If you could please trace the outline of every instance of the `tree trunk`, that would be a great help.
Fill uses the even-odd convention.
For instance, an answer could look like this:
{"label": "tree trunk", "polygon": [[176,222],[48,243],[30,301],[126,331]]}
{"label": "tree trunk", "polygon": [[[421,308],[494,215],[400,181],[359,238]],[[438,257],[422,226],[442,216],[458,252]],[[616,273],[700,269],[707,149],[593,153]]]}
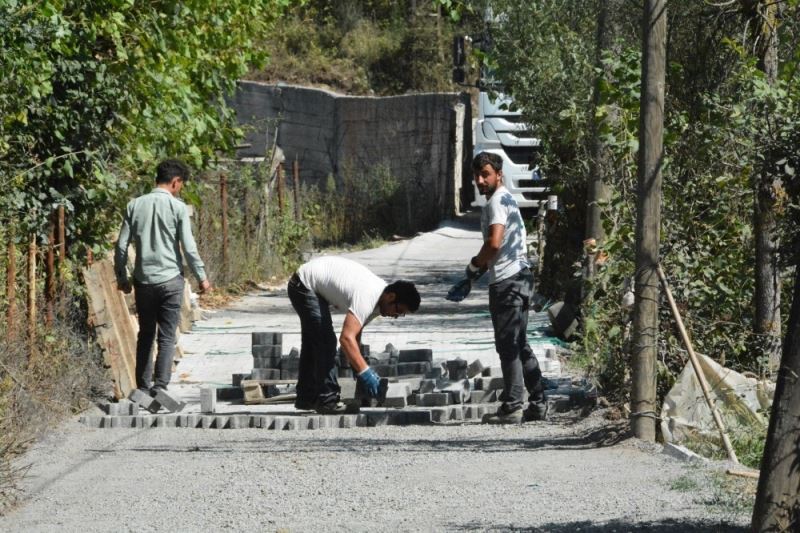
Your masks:
{"label": "tree trunk", "polygon": [[7,245],[7,254],[6,277],[7,284],[6,289],[7,306],[6,315],[7,330],[6,331],[7,339],[11,340],[16,338],[16,256],[15,235],[13,226],[9,226],[7,236],[8,240]]}
{"label": "tree trunk", "polygon": [[[609,76],[602,62],[603,53],[610,48],[611,39],[614,32],[608,23],[611,0],[600,0],[598,6],[596,36],[596,48],[595,67],[597,71],[593,89],[593,100],[591,124],[592,128],[590,171],[587,194],[587,210],[585,240],[594,239],[597,245],[601,246],[605,236],[601,218],[603,202],[607,199],[606,185],[607,181],[606,176],[609,171],[609,155],[606,147],[600,137],[600,128],[602,121],[597,115],[601,102],[601,88],[603,79]],[[593,268],[590,268],[589,278],[593,277]]]}
{"label": "tree trunk", "polygon": [[767,531],[797,531],[800,524],[800,504],[798,500],[800,493],[800,429],[797,424],[800,419],[800,306],[800,266],[795,271],[794,291],[792,304],[771,413],[767,439],[761,464],[761,472],[752,520],[752,530],[756,532]]}
{"label": "tree trunk", "polygon": [[[767,361],[769,371],[773,373],[779,367],[781,352],[781,313],[780,309],[781,293],[781,282],[779,262],[779,252],[780,242],[776,209],[776,193],[783,187],[772,173],[777,156],[767,153],[764,158],[755,182],[754,228],[755,240],[755,332],[757,336],[755,360]],[[780,6],[773,0],[762,0],[755,3],[751,0],[744,3],[745,10],[752,28],[759,68],[764,72],[767,81],[771,86],[776,82],[778,73],[778,40],[777,27]]]}
{"label": "tree trunk", "polygon": [[659,282],[657,274],[660,222],[661,184],[661,170],[663,163],[663,118],[665,87],[666,26],[666,0],[646,0],[643,21],[643,52],[640,115],[636,238],[635,300],[633,326],[631,414],[634,435],[643,440],[654,441],[656,425],[656,364],[658,329],[658,304]]}

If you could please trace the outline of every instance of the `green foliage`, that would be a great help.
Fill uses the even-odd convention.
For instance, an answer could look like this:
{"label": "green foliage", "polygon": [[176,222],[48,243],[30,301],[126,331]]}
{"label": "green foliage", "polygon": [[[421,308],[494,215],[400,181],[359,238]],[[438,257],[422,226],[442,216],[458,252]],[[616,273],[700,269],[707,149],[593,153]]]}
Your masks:
{"label": "green foliage", "polygon": [[413,91],[431,91],[452,90],[450,48],[452,35],[460,26],[461,14],[470,12],[465,3],[442,0],[415,3],[374,0],[311,0],[294,8],[269,37],[264,40],[263,47],[270,51],[271,60],[264,68],[252,71],[249,76],[253,79],[325,86],[342,92],[358,94],[395,94]]}
{"label": "green foliage", "polygon": [[262,63],[265,54],[254,46],[254,39],[266,32],[287,1],[238,0],[234,2],[209,2],[205,1],[140,3],[130,1],[98,2],[19,2],[12,0],[0,5],[0,23],[5,28],[0,41],[0,66],[5,75],[0,87],[0,179],[5,191],[0,200],[3,216],[16,219],[21,231],[42,232],[49,213],[57,203],[67,208],[70,240],[90,247],[108,242],[107,235],[118,222],[118,208],[141,175],[150,175],[159,157],[181,155],[200,167],[215,158],[215,153],[231,151],[240,133],[222,99],[251,65]]}
{"label": "green foliage", "polygon": [[[756,66],[741,17],[726,16],[721,9],[700,3],[669,4],[669,33],[665,120],[661,251],[662,263],[696,350],[739,370],[761,371],[762,361],[753,360],[751,347],[759,342],[752,333],[754,284],[752,219],[754,176],[768,172],[781,179],[787,191],[774,190],[776,204],[784,213],[784,239],[795,244],[783,257],[797,256],[797,169],[798,95],[797,2],[787,4],[781,26],[780,81],[770,86]],[[600,3],[590,0],[566,4],[549,0],[498,0],[491,3],[496,17],[491,29],[495,45],[484,62],[493,66],[510,94],[546,144],[544,173],[555,181],[564,212],[547,239],[560,245],[547,247],[541,289],[549,298],[563,298],[579,286],[586,188],[590,166],[590,133],[596,129],[608,155],[610,196],[603,221],[607,237],[603,249],[610,256],[587,291],[591,305],[583,310],[582,356],[600,374],[605,385],[624,394],[630,335],[630,313],[619,306],[625,281],[632,278],[634,269],[640,70],[639,10],[624,2],[610,2],[609,27],[616,29],[600,66],[595,67],[595,21]],[[683,349],[667,306],[663,304],[660,318],[659,377],[661,394],[684,363]],[[600,92],[598,107],[594,109],[592,87],[596,78]]]}
{"label": "green foliage", "polygon": [[361,171],[356,171],[351,164],[343,168],[343,181],[339,187],[331,176],[322,189],[317,186],[304,189],[303,202],[303,220],[310,229],[314,245],[321,246],[352,244],[391,237],[395,233],[402,233],[412,227],[409,212],[411,198],[405,185],[392,175],[388,167],[381,165]]}

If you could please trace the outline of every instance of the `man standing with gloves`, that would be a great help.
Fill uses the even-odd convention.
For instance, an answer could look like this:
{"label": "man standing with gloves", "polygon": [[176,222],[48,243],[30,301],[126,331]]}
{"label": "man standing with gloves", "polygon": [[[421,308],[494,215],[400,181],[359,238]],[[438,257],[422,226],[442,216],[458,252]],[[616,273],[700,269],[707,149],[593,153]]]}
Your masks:
{"label": "man standing with gloves", "polygon": [[[446,298],[458,302],[468,295],[472,283],[489,270],[489,301],[496,348],[500,358],[504,384],[504,389],[500,399],[502,403],[496,414],[484,416],[484,423],[505,424],[546,419],[547,411],[538,363],[527,340],[527,326],[533,280],[526,252],[526,230],[517,204],[503,184],[502,159],[496,154],[481,152],[473,159],[472,168],[476,185],[487,200],[481,214],[481,229],[484,242],[478,254],[472,258],[465,271],[466,279],[452,288]],[[527,388],[529,405],[523,412],[523,387]]]}
{"label": "man standing with gloves", "polygon": [[337,339],[334,332],[329,306],[346,313],[339,340],[341,348],[363,389],[372,398],[378,397],[380,379],[376,372],[369,367],[359,349],[361,333],[364,327],[377,316],[397,318],[417,311],[420,304],[420,295],[412,282],[399,280],[388,285],[363,265],[348,259],[332,256],[314,258],[300,267],[290,280],[288,286],[289,298],[301,321],[301,350],[295,407],[302,410],[315,410],[321,414],[335,414],[344,412],[346,407],[340,400],[335,360]]}

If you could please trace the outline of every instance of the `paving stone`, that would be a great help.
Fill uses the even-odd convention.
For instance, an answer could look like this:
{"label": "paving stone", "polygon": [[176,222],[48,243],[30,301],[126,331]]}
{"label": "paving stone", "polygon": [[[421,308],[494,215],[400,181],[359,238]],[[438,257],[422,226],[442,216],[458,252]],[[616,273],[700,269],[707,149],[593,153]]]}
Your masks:
{"label": "paving stone", "polygon": [[251,345],[282,345],[282,333],[278,332],[253,332],[251,336]]}
{"label": "paving stone", "polygon": [[[223,401],[240,400],[244,398],[241,382],[234,387],[225,386],[216,388],[216,399]],[[249,374],[245,374],[247,375],[249,380]]]}
{"label": "paving stone", "polygon": [[501,367],[488,367],[483,369],[482,376],[487,377],[502,377],[502,371]]}
{"label": "paving stone", "polygon": [[282,354],[282,345],[253,345],[251,348],[251,352],[254,358],[281,358]]}
{"label": "paving stone", "polygon": [[216,418],[215,416],[211,415],[201,416],[201,427],[204,429],[209,429],[214,425]]}
{"label": "paving stone", "polygon": [[273,368],[254,368],[251,373],[251,379],[256,380],[277,380],[281,379],[281,370]]}
{"label": "paving stone", "polygon": [[203,386],[200,388],[201,412],[206,413],[213,413],[216,411],[216,407],[217,397],[215,387],[211,386]]}
{"label": "paving stone", "polygon": [[280,369],[282,357],[279,355],[277,356],[264,356],[266,357],[254,356],[253,359],[253,368],[256,369],[271,368],[276,369]]}
{"label": "paving stone", "polygon": [[379,376],[384,377],[396,377],[398,374],[398,365],[380,364],[372,366],[372,368]]}
{"label": "paving stone", "polygon": [[79,418],[79,422],[86,426],[90,428],[101,428],[104,416],[92,415],[83,415]]}
{"label": "paving stone", "polygon": [[274,416],[266,415],[259,415],[254,417],[254,427],[261,429],[270,429],[274,420]]}
{"label": "paving stone", "polygon": [[230,416],[224,415],[216,415],[214,419],[213,427],[217,429],[225,429],[230,427]]}
{"label": "paving stone", "polygon": [[457,357],[456,359],[448,360],[447,363],[447,370],[449,379],[453,380],[453,381],[467,378],[467,370],[468,366],[466,361]]}
{"label": "paving stone", "polygon": [[467,372],[467,377],[472,378],[476,376],[481,375],[484,367],[480,360],[477,359],[468,365]]}
{"label": "paving stone", "polygon": [[299,370],[285,370],[281,369],[280,374],[280,379],[287,380],[298,379],[299,374]]}
{"label": "paving stone", "polygon": [[408,350],[399,350],[398,359],[398,363],[406,363],[425,362],[432,363],[433,359],[433,354],[431,349],[412,349]]}
{"label": "paving stone", "polygon": [[180,427],[180,415],[158,415],[154,417],[156,420],[155,427]]}
{"label": "paving stone", "polygon": [[420,384],[419,391],[420,394],[424,394],[432,392],[436,390],[437,386],[437,379],[423,379]]}
{"label": "paving stone", "polygon": [[399,363],[396,365],[397,371],[397,376],[408,375],[425,375],[429,371],[431,367],[429,362],[412,362],[408,363]]}
{"label": "paving stone", "polygon": [[436,423],[443,423],[448,421],[448,416],[449,412],[447,408],[442,407],[432,408],[429,412],[431,422]]}
{"label": "paving stone", "polygon": [[171,412],[180,412],[185,407],[186,403],[178,400],[166,390],[162,389],[156,389],[155,399],[159,404]]}
{"label": "paving stone", "polygon": [[156,417],[151,414],[145,414],[134,417],[137,419],[135,423],[137,428],[144,429],[148,429],[154,427],[156,422]]}
{"label": "paving stone", "polygon": [[383,402],[383,406],[390,408],[403,408],[407,407],[408,403],[408,397],[387,397]]}
{"label": "paving stone", "polygon": [[157,413],[160,409],[161,405],[152,397],[150,395],[139,389],[133,389],[129,395],[129,399],[143,408],[153,413]]}
{"label": "paving stone", "polygon": [[464,421],[464,411],[461,406],[451,407],[448,413],[448,421]]}
{"label": "paving stone", "polygon": [[231,429],[243,429],[251,427],[253,417],[249,415],[230,415],[228,423],[228,427]]}
{"label": "paving stone", "polygon": [[201,416],[196,414],[186,414],[184,415],[178,415],[179,417],[178,423],[180,427],[191,428],[189,429],[197,428],[200,424]]}
{"label": "paving stone", "polygon": [[318,429],[320,429],[321,425],[321,417],[319,416],[309,416],[311,417],[307,417],[307,429],[313,430]]}
{"label": "paving stone", "polygon": [[248,373],[233,373],[232,376],[232,383],[233,387],[240,387],[242,381],[245,380],[250,379],[250,374]]}
{"label": "paving stone", "polygon": [[439,379],[443,378],[447,374],[446,367],[439,363],[434,363],[429,371],[426,372],[424,376],[427,379]]}
{"label": "paving stone", "polygon": [[449,404],[450,400],[450,393],[443,393],[431,392],[433,393],[420,394],[416,395],[416,405],[425,407],[432,406],[444,406]]}
{"label": "paving stone", "polygon": [[483,402],[486,395],[486,391],[480,390],[473,390],[471,393],[470,398],[470,402],[474,404]]}

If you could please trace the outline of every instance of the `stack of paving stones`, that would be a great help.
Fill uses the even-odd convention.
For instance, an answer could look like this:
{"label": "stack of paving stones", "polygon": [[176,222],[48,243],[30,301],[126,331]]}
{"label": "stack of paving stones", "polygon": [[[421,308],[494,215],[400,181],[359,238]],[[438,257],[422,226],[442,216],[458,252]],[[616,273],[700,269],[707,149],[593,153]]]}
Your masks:
{"label": "stack of paving stones", "polygon": [[267,380],[296,379],[296,377],[292,378],[286,378],[282,377],[284,360],[282,356],[282,333],[274,332],[253,332],[251,351],[253,358],[253,369],[250,375],[250,379],[257,380]]}
{"label": "stack of paving stones", "polygon": [[[216,413],[216,402],[219,397],[212,386],[201,388],[201,414],[139,415],[139,405],[124,401],[109,405],[107,416],[85,416],[80,419],[87,426],[101,428],[121,427],[132,428],[172,427],[211,428],[254,428],[280,430],[363,427],[390,425],[478,422],[485,415],[496,411],[503,384],[501,369],[497,367],[484,367],[479,360],[468,363],[460,357],[448,360],[434,360],[431,349],[398,350],[390,344],[381,352],[369,356],[369,347],[365,345],[360,348],[370,364],[382,376],[379,400],[366,401],[355,379],[340,380],[342,401],[362,409],[358,414],[329,415],[247,414],[224,415]],[[543,379],[546,397],[551,406],[551,412],[561,412],[596,404],[598,395],[595,387],[585,380],[574,380],[569,377],[548,378]],[[266,333],[253,335],[254,369],[279,370],[286,380],[296,378],[299,354],[294,347],[289,355],[280,356],[279,366],[273,358],[280,350],[281,334]],[[337,357],[340,377],[353,377],[349,367],[340,351]],[[276,385],[265,388],[266,396],[286,394],[291,386]]]}

